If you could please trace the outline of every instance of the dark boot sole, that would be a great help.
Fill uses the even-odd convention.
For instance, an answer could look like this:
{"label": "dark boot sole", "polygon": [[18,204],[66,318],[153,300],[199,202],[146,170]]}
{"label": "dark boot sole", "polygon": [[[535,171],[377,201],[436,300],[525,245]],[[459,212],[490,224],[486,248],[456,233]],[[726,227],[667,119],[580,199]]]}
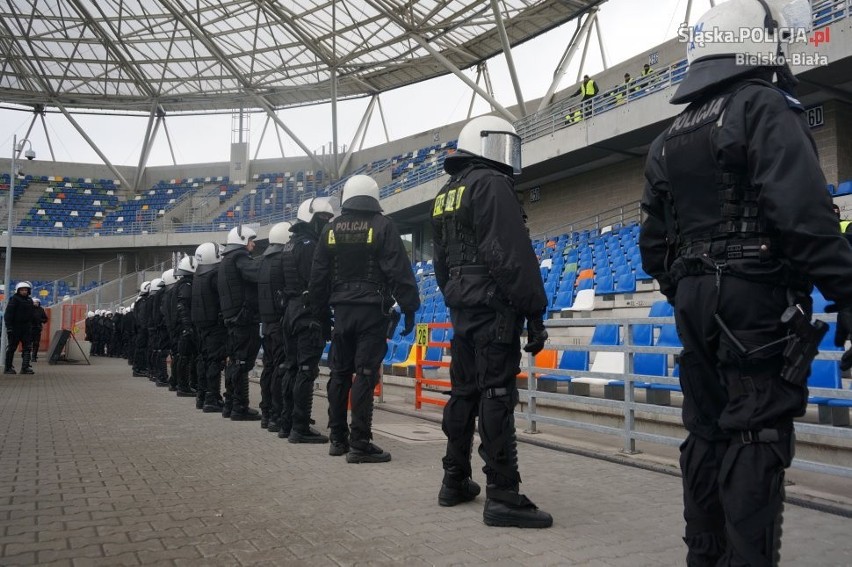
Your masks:
{"label": "dark boot sole", "polygon": [[325,444],[329,442],[328,438],[322,437],[307,437],[303,436],[295,437],[291,434],[288,438],[288,443],[299,444]]}
{"label": "dark boot sole", "polygon": [[449,495],[443,494],[443,490],[439,495],[438,500],[439,505],[443,507],[451,507],[475,500],[476,495],[469,495],[467,494],[463,495],[457,494]]}
{"label": "dark boot sole", "polygon": [[379,457],[371,455],[361,455],[354,453],[350,450],[347,454],[346,459],[348,463],[352,464],[375,463],[383,463],[391,461],[391,457],[389,454],[386,458],[384,457]]}
{"label": "dark boot sole", "polygon": [[339,447],[332,446],[329,450],[329,456],[342,456],[346,455],[349,451],[349,447],[343,447],[337,448]]}
{"label": "dark boot sole", "polygon": [[197,395],[191,392],[185,391],[176,390],[176,396],[179,397],[190,397],[195,398],[196,396]]}
{"label": "dark boot sole", "polygon": [[223,412],[222,411],[221,407],[215,406],[210,406],[206,405],[201,408],[203,413],[217,413],[221,414]]}
{"label": "dark boot sole", "polygon": [[233,411],[230,415],[230,419],[233,421],[260,421],[261,419],[260,415],[247,414],[233,413]]}
{"label": "dark boot sole", "polygon": [[552,527],[552,518],[545,518],[540,520],[526,519],[508,519],[500,517],[489,516],[486,512],[483,518],[485,524],[492,527],[511,527],[535,529],[542,529]]}

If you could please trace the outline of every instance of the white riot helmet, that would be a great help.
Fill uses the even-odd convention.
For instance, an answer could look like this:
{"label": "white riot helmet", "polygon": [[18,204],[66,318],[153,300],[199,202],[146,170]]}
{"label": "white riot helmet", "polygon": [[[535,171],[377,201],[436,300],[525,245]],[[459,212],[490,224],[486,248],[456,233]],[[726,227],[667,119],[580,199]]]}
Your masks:
{"label": "white riot helmet", "polygon": [[155,294],[160,291],[165,287],[165,281],[161,278],[156,278],[151,281],[150,288],[150,293]]}
{"label": "white riot helmet", "polygon": [[140,285],[139,294],[141,296],[147,295],[150,291],[150,281],[145,281]]}
{"label": "white riot helmet", "polygon": [[40,305],[40,299],[38,298],[33,298],[33,304],[36,305]]}
{"label": "white riot helmet", "polygon": [[367,175],[352,175],[345,183],[340,196],[342,208],[355,210],[381,212],[382,210],[379,203],[380,194],[378,185],[374,179]]}
{"label": "white riot helmet", "polygon": [[224,253],[228,253],[235,250],[246,247],[249,243],[257,237],[257,233],[253,229],[239,225],[233,228],[228,234]]}
{"label": "white riot helmet", "polygon": [[270,229],[269,236],[269,241],[270,245],[281,245],[285,244],[290,240],[291,234],[290,229],[292,225],[288,222],[281,222],[276,224]]}
{"label": "white riot helmet", "polygon": [[773,68],[780,74],[789,75],[788,80],[794,80],[786,63],[789,53],[790,42],[810,30],[812,22],[812,12],[809,0],[730,0],[712,8],[701,17],[693,28],[679,30],[679,37],[687,42],[687,56],[689,67],[686,76],[671,100],[674,105],[695,101],[709,88],[738,77],[748,75],[761,68]]}
{"label": "white riot helmet", "polygon": [[164,281],[165,286],[171,285],[177,282],[177,278],[175,275],[175,269],[170,269],[163,272],[162,276],[162,280]]}
{"label": "white riot helmet", "polygon": [[445,163],[451,167],[461,158],[478,157],[499,165],[503,169],[507,168],[516,175],[521,174],[521,139],[513,125],[507,120],[497,116],[489,115],[475,118],[469,121],[463,128],[459,135],[456,152],[446,158]]}
{"label": "white riot helmet", "polygon": [[87,318],[91,318],[95,316],[95,312],[93,311],[88,311],[87,314]]}
{"label": "white riot helmet", "polygon": [[177,267],[174,272],[176,276],[190,276],[196,271],[197,263],[194,256],[190,255],[185,255],[180,261]]}
{"label": "white riot helmet", "polygon": [[297,219],[302,222],[309,223],[313,221],[316,215],[323,213],[334,217],[335,212],[330,200],[326,197],[316,197],[303,201],[300,205],[297,211]]}
{"label": "white riot helmet", "polygon": [[218,244],[211,242],[206,242],[197,247],[195,254],[196,269],[195,274],[200,275],[207,272],[212,271],[221,260],[220,250]]}
{"label": "white riot helmet", "polygon": [[15,293],[22,289],[26,289],[30,291],[31,293],[32,289],[32,284],[28,281],[21,281],[16,284],[15,289]]}

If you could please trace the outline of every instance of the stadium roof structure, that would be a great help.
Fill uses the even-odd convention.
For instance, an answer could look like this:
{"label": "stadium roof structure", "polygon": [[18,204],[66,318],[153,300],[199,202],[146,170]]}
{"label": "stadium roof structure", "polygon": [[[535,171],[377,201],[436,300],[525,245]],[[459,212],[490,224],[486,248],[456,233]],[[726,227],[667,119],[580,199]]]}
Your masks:
{"label": "stadium roof structure", "polygon": [[468,68],[589,11],[604,0],[210,0],[59,0],[48,2],[12,0],[0,4],[0,102],[20,105],[149,113],[156,106],[163,112],[231,111],[236,108],[279,109],[371,95]]}

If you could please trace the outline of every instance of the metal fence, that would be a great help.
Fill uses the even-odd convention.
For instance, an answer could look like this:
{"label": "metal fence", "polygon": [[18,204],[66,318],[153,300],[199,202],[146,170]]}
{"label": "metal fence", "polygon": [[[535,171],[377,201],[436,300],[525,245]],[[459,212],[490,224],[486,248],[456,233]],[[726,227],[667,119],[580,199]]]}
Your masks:
{"label": "metal fence", "polygon": [[[598,325],[619,325],[624,344],[614,346],[558,344],[553,338],[547,345],[549,350],[573,351],[615,352],[624,354],[624,371],[620,373],[609,373],[536,367],[533,356],[528,356],[524,370],[529,377],[527,390],[520,390],[520,399],[527,402],[526,410],[515,413],[517,417],[528,421],[530,430],[535,432],[539,423],[549,424],[616,436],[622,439],[624,453],[635,453],[637,441],[677,447],[684,439],[639,430],[636,425],[636,412],[662,416],[680,416],[682,410],[678,407],[636,402],[637,382],[675,385],[679,385],[678,378],[667,376],[649,376],[634,373],[634,355],[638,353],[657,353],[669,355],[679,355],[682,349],[673,347],[639,346],[632,344],[632,328],[637,325],[674,324],[674,317],[656,318],[626,318],[622,319],[604,318],[554,319],[546,322],[546,326],[552,330],[579,327],[590,327]],[[537,390],[539,375],[557,375],[622,381],[624,385],[624,400],[608,399]],[[620,428],[587,421],[563,418],[539,412],[538,400],[557,400],[620,411],[623,424]],[[852,429],[847,428],[796,422],[795,431],[824,439],[832,438],[852,441]],[[799,459],[795,459],[792,466],[799,469],[852,478],[852,467]],[[852,391],[838,389],[810,388],[810,395],[835,399],[852,400]],[[823,360],[839,360],[843,352],[826,352],[817,357]],[[836,320],[836,316],[819,314],[819,318],[827,321]]]}

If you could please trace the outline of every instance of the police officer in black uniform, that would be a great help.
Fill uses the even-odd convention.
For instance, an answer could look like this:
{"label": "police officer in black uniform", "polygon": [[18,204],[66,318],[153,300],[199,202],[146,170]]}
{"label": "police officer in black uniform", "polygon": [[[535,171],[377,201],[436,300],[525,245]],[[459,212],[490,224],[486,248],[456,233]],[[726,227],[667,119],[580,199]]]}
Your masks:
{"label": "police officer in black uniform", "polygon": [[38,353],[44,324],[48,322],[48,317],[38,298],[33,298],[32,301],[34,306],[32,328],[30,340],[32,345],[31,350],[32,362],[37,362],[38,358]]}
{"label": "police officer in black uniform", "polygon": [[198,396],[204,395],[202,409],[204,413],[222,413],[224,405],[221,396],[221,374],[225,367],[226,355],[227,330],[224,325],[220,304],[218,288],[218,272],[221,260],[218,245],[212,241],[200,245],[195,252],[196,269],[193,278],[191,301],[191,318],[198,335],[199,357],[203,362],[199,365],[198,388]]}
{"label": "police officer in black uniform", "polygon": [[194,256],[186,255],[180,260],[174,273],[178,279],[175,285],[175,305],[177,344],[177,361],[176,365],[177,385],[176,396],[181,397],[196,397],[196,405],[199,410],[203,408],[203,396],[195,388],[198,382],[197,369],[198,346],[197,337],[191,315],[193,278],[197,266]]}
{"label": "police officer in black uniform", "polygon": [[[403,242],[394,223],[381,214],[378,185],[370,176],[354,175],[347,180],[341,194],[342,214],[327,225],[319,239],[310,280],[310,303],[318,320],[327,317],[327,305],[334,307],[334,329],[329,357],[330,375],[328,384],[329,422],[332,443],[329,452],[332,456],[346,454],[348,463],[388,462],[392,455],[372,443],[373,391],[378,381],[381,364],[387,349],[386,339],[389,325],[389,312],[397,301],[405,316],[404,336],[413,330],[415,313],[420,304],[418,289]],[[351,430],[347,427],[347,406],[350,390],[352,407]]]}
{"label": "police officer in black uniform", "polygon": [[255,246],[256,231],[240,225],[229,232],[218,276],[219,295],[223,317],[228,333],[228,364],[225,370],[225,404],[222,415],[236,421],[252,421],[261,419],[259,412],[249,407],[249,372],[254,366],[260,347],[259,322],[257,291],[259,262],[253,260],[251,253]]}
{"label": "police officer in black uniform", "polygon": [[553,518],[520,493],[514,418],[514,409],[518,401],[516,381],[521,356],[520,337],[526,319],[529,338],[524,350],[537,354],[548,337],[542,322],[547,300],[538,265],[524,221],[524,214],[515,193],[513,175],[520,173],[520,140],[510,122],[493,115],[472,119],[460,132],[457,152],[445,160],[445,170],[452,176],[436,197],[432,209],[435,277],[451,313],[453,328],[450,399],[444,410],[443,428],[448,440],[443,466],[445,472],[438,503],[449,507],[475,498],[481,490],[471,478],[471,456],[475,419],[479,416],[480,454],[484,460],[487,485],[484,521],[487,525],[544,528],[551,526]]}
{"label": "police officer in black uniform", "polygon": [[31,365],[31,336],[34,306],[30,295],[32,288],[32,284],[26,280],[16,283],[15,292],[8,300],[4,314],[7,337],[7,349],[5,355],[5,365],[4,374],[16,374],[13,364],[14,355],[20,343],[22,349],[22,361],[21,374],[34,374]]}
{"label": "police officer in black uniform", "polygon": [[162,298],[159,308],[166,331],[167,344],[166,353],[171,360],[170,368],[167,373],[169,391],[177,392],[178,376],[177,370],[180,365],[180,356],[178,348],[179,335],[178,326],[177,299],[177,279],[175,269],[171,268],[163,272],[162,277],[165,286],[162,292]]}
{"label": "police officer in black uniform", "polygon": [[282,386],[283,396],[283,406],[282,410],[284,430],[290,426],[289,443],[328,443],[328,437],[311,427],[311,416],[313,401],[313,387],[319,372],[318,365],[330,330],[328,304],[312,306],[309,299],[308,288],[311,276],[312,263],[319,234],[334,214],[334,209],[327,198],[313,198],[301,203],[297,211],[297,221],[291,228],[292,238],[283,246],[282,261],[284,276],[284,295],[286,299],[286,310],[283,323],[286,349],[285,372]]}
{"label": "police officer in black uniform", "polygon": [[[276,433],[281,432],[282,390],[282,377],[285,354],[282,321],[284,314],[284,273],[282,261],[283,246],[290,240],[290,222],[282,222],[273,226],[269,233],[269,245],[260,259],[258,282],[258,298],[259,312],[263,329],[263,370],[260,378],[261,396],[260,408],[262,417],[260,426]],[[289,424],[286,435],[289,436]]]}
{"label": "police officer in black uniform", "polygon": [[[704,42],[688,46],[689,70],[671,102],[689,105],[651,146],[645,170],[646,184],[642,206],[647,215],[639,237],[644,269],[659,281],[661,290],[673,305],[683,349],[680,359],[680,381],[684,396],[682,419],[689,433],[681,448],[688,566],[778,565],[783,503],[784,470],[792,462],[794,447],[793,419],[805,413],[808,395],[806,384],[810,360],[799,363],[784,350],[798,348],[811,333],[811,289],[814,282],[839,311],[835,342],[842,347],[852,331],[852,248],[840,233],[802,106],[790,93],[794,80],[787,66],[744,66],[747,55],[785,53],[786,44]],[[705,34],[717,30],[734,33],[743,27],[773,30],[808,27],[812,15],[809,4],[800,0],[731,0],[712,9],[698,21]],[[788,335],[788,327],[780,322],[791,314],[797,333]],[[840,367],[852,366],[848,351]]]}
{"label": "police officer in black uniform", "polygon": [[[150,281],[144,281],[140,286],[140,290],[133,310],[135,314],[134,320],[136,325],[134,359],[132,374],[135,377],[148,377],[148,339],[147,316],[147,304],[150,292]],[[93,336],[94,334],[94,318],[93,320]]]}
{"label": "police officer in black uniform", "polygon": [[165,321],[161,307],[164,299],[165,281],[161,278],[156,278],[151,281],[149,298],[147,305],[147,316],[149,343],[149,363],[150,373],[149,378],[159,387],[169,387],[168,372],[166,360],[168,355],[169,339]]}

